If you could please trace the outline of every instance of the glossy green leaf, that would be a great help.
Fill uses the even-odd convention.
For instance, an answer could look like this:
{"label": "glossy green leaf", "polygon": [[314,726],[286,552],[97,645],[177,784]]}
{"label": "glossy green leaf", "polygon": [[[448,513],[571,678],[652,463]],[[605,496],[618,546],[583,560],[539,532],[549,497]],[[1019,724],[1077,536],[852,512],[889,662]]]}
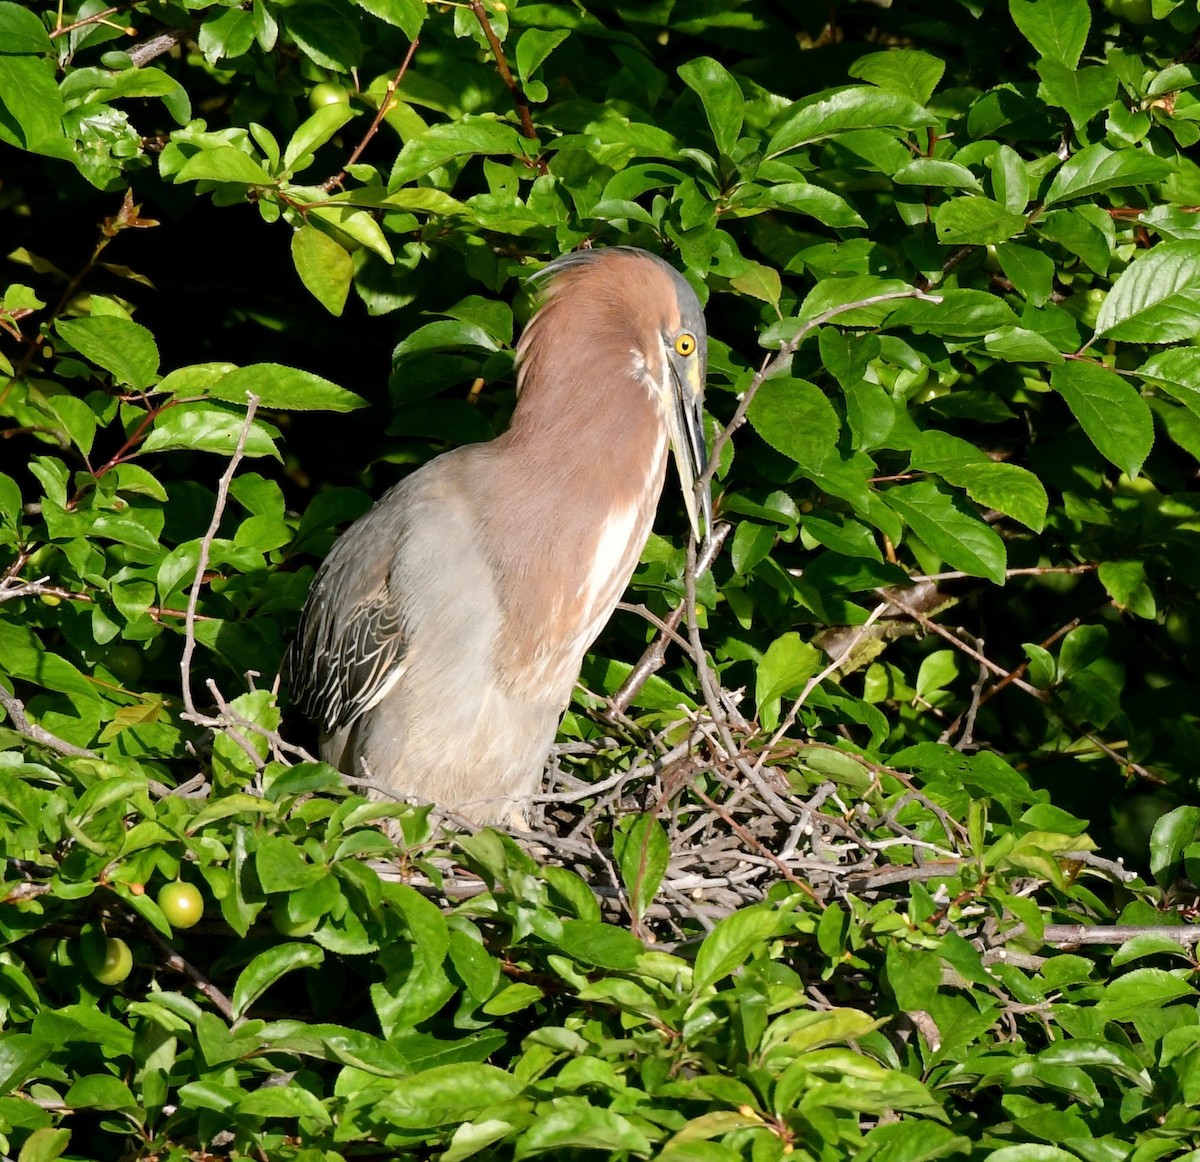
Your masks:
{"label": "glossy green leaf", "polygon": [[380,19],[400,28],[410,40],[418,36],[426,16],[426,5],[419,0],[353,0],[354,4]]}
{"label": "glossy green leaf", "polygon": [[516,1097],[522,1090],[521,1083],[507,1072],[490,1065],[465,1062],[433,1067],[408,1078],[399,1079],[376,1107],[378,1115],[397,1127],[416,1129],[459,1123],[473,1119],[490,1106]]}
{"label": "glossy green leaf", "polygon": [[1063,397],[1088,437],[1102,454],[1128,474],[1136,475],[1149,454],[1153,441],[1153,423],[1148,405],[1124,378],[1096,364],[1080,361],[1070,361],[1051,369],[1051,384]]}
{"label": "glossy green leaf", "polygon": [[1122,341],[1148,343],[1168,343],[1190,338],[1200,331],[1200,241],[1164,243],[1137,256],[1116,281],[1101,306],[1096,325],[1097,333]]}
{"label": "glossy green leaf", "polygon": [[700,98],[719,153],[727,156],[732,153],[742,129],[745,102],[739,84],[722,65],[711,57],[697,57],[678,68],[679,76]]}
{"label": "glossy green leaf", "polygon": [[1044,205],[1049,207],[1065,201],[1088,196],[1110,188],[1142,185],[1161,180],[1172,170],[1169,163],[1148,153],[1130,150],[1112,151],[1097,143],[1086,147],[1068,159],[1057,172],[1046,195]]}
{"label": "glossy green leaf", "polygon": [[932,115],[915,101],[900,94],[866,86],[848,86],[799,101],[774,132],[765,149],[768,156],[775,156],[808,144],[852,130],[876,127],[893,127],[905,129],[918,129],[935,123]]}
{"label": "glossy green leaf", "polygon": [[897,512],[914,534],[918,537],[949,566],[971,575],[986,578],[1003,585],[1007,558],[1004,542],[993,530],[930,481],[890,488],[884,495],[886,503]]}
{"label": "glossy green leaf", "polygon": [[1040,532],[1045,522],[1048,500],[1045,488],[1033,473],[1022,467],[992,459],[968,442],[945,433],[929,430],[921,434],[912,451],[912,467],[940,476],[948,483],[965,489],[972,499],[984,507],[993,508],[1021,522],[1035,532]]}
{"label": "glossy green leaf", "polygon": [[520,157],[525,153],[520,134],[508,125],[481,117],[463,119],[460,123],[433,126],[418,138],[408,141],[398,155],[390,176],[389,189],[394,190],[426,174],[452,159],[474,155]]}
{"label": "glossy green leaf", "polygon": [[158,370],[159,354],[153,335],[141,325],[116,316],[93,316],[85,318],[61,320],[55,325],[58,332],[88,360],[110,372],[119,383],[140,389],[146,388],[153,382]]}
{"label": "glossy green leaf", "polygon": [[293,262],[304,285],[331,314],[338,316],[343,312],[353,276],[353,260],[340,244],[313,226],[303,226],[293,234],[291,246]]}
{"label": "glossy green leaf", "polygon": [[614,834],[614,850],[624,886],[635,916],[640,920],[657,893],[670,858],[670,844],[662,825],[649,813],[626,817],[619,822]]}
{"label": "glossy green leaf", "polygon": [[1009,0],[1009,10],[1014,23],[1041,56],[1051,58],[1073,70],[1078,63],[1086,42],[1091,22],[1090,10],[1086,0],[1056,0],[1052,6],[1032,0]]}
{"label": "glossy green leaf", "polygon": [[939,207],[934,219],[938,240],[945,244],[968,244],[981,245],[1002,242],[1022,231],[1025,224],[1023,215],[1013,213],[997,202],[982,196],[966,196],[950,199]]}
{"label": "glossy green leaf", "polygon": [[239,975],[231,997],[234,1019],[238,1019],[274,984],[289,973],[304,969],[314,968],[324,960],[322,949],[310,944],[286,943],[278,945],[256,955],[246,966]]}
{"label": "glossy green leaf", "polygon": [[903,94],[923,105],[928,102],[945,72],[946,61],[923,51],[907,48],[894,48],[886,51],[871,53],[861,57],[850,66],[849,74],[883,88]]}

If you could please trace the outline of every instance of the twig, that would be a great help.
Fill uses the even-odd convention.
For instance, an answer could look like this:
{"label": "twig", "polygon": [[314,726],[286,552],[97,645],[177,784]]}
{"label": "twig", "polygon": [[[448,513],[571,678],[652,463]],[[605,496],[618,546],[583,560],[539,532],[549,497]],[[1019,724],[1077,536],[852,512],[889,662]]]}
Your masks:
{"label": "twig", "polygon": [[26,715],[23,703],[0,685],[0,706],[5,710],[17,733],[33,742],[51,749],[64,756],[91,758],[98,757],[91,751],[77,746],[59,738],[40,726],[29,721]]}
{"label": "twig", "polygon": [[1049,924],[1044,927],[1043,939],[1046,944],[1062,947],[1093,944],[1118,944],[1142,936],[1165,937],[1185,946],[1200,942],[1200,925],[1173,926],[1169,925],[1111,925]]}
{"label": "twig", "polygon": [[925,629],[939,636],[1001,678],[1005,679],[1039,701],[1044,701],[1046,696],[1044,692],[1017,678],[1009,671],[983,654],[931,619],[921,611],[910,606],[903,598],[897,590],[881,590],[875,591],[882,597],[904,613],[920,623]]}
{"label": "twig", "polygon": [[[506,59],[503,48],[490,22],[481,0],[469,0],[470,6],[483,31],[493,54],[501,79],[511,94],[519,117],[522,135],[535,142],[539,140],[530,112],[528,99],[519,81],[513,76]],[[540,157],[534,163],[541,174],[545,175],[548,171],[546,164]]]}
{"label": "twig", "polygon": [[861,641],[869,632],[872,626],[889,608],[888,602],[881,602],[858,628],[841,653],[817,674],[807,681],[800,694],[794,701],[756,763],[756,768],[761,768],[772,750],[792,727],[801,709],[814,689],[841,667]]}
{"label": "twig", "polygon": [[170,28],[131,47],[128,52],[134,68],[141,68],[170,51],[189,37],[190,29],[182,27]]}
{"label": "twig", "polygon": [[171,947],[154,928],[144,922],[138,924],[139,933],[150,941],[162,957],[162,962],[167,968],[186,976],[204,994],[227,1021],[232,1022],[234,1017],[233,1008],[229,998],[194,966]]}
{"label": "twig", "polygon": [[369,127],[341,170],[321,184],[320,188],[327,192],[341,185],[345,178],[348,170],[359,158],[378,130],[383,120],[391,109],[395,93],[411,63],[419,44],[419,37],[413,39],[399,69],[394,78],[388,81],[383,98]]}
{"label": "twig", "polygon": [[719,464],[722,451],[734,432],[745,420],[746,413],[762,383],[786,366],[807,336],[821,326],[842,314],[883,302],[913,298],[938,304],[943,300],[915,288],[906,291],[884,293],[832,308],[803,323],[795,335],[783,345],[773,357],[768,358],[754,377],[742,397],[732,418],[715,439],[707,465],[697,481],[697,485],[706,485],[711,481]]}
{"label": "twig", "polygon": [[[677,637],[676,632],[685,611],[685,604],[681,601],[665,619],[659,633],[647,648],[620,688],[609,701],[608,714],[615,716],[623,715],[648,678],[664,665],[667,646],[670,640],[676,641],[690,652],[690,644]],[[701,574],[713,564],[733,526],[725,521],[717,524],[706,541],[695,567]]]}
{"label": "twig", "polygon": [[195,647],[196,607],[210,556],[212,543],[216,536],[227,501],[229,487],[237,467],[244,453],[245,446],[260,399],[252,393],[248,393],[247,412],[230,462],[220,479],[212,520],[201,542],[196,570],[190,590],[185,617],[185,642],[180,665],[185,717],[192,720],[197,716],[190,685],[190,676],[192,657]]}

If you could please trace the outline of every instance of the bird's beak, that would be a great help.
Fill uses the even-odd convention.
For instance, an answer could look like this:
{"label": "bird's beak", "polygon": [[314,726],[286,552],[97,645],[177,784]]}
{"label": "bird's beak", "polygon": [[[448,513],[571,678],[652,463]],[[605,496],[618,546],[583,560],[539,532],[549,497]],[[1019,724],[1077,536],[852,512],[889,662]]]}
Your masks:
{"label": "bird's beak", "polygon": [[[691,358],[678,369],[674,361],[670,360],[671,380],[667,410],[670,441],[680,479],[685,504],[692,530],[697,540],[701,539],[696,482],[708,463],[704,432],[702,365],[701,359]],[[699,507],[703,514],[703,535],[706,539],[711,533],[712,519],[710,487],[706,484],[699,492]]]}

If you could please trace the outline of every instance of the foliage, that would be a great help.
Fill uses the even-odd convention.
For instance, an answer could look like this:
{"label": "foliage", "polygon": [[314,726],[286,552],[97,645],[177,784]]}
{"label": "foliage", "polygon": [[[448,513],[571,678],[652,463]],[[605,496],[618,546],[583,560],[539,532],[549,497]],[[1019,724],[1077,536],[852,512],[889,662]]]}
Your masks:
{"label": "foliage", "polygon": [[[522,1157],[552,1152],[681,1159],[1157,1159],[1200,1151],[1200,1044],[1187,894],[1200,858],[1195,755],[1200,741],[1192,645],[1199,631],[1200,183],[1194,0],[981,0],[776,6],[755,3],[426,5],[420,0],[151,0],[0,3],[0,231],[7,259],[0,311],[0,703],[0,842],[6,862],[0,924],[0,1137],[20,1162],[68,1158]],[[309,756],[272,683],[318,558],[385,485],[445,446],[492,436],[512,411],[512,343],[532,307],[524,277],[559,252],[590,243],[643,245],[676,261],[707,305],[716,507],[724,543],[709,571],[691,572],[681,504],[668,504],[632,585],[653,620],[689,618],[705,649],[670,650],[655,621],[624,610],[587,661],[533,849],[499,833],[444,834],[425,809],[365,801]],[[200,891],[205,918],[173,929],[157,900],[177,880]]]}

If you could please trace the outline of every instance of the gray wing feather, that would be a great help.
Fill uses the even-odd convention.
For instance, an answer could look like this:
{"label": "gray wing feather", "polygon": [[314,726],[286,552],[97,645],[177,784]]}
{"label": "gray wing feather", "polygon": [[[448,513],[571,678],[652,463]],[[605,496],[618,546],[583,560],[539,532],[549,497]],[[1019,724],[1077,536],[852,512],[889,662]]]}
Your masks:
{"label": "gray wing feather", "polygon": [[404,662],[407,646],[401,595],[392,589],[392,562],[405,533],[402,498],[393,490],[339,539],[319,571],[302,612],[295,639],[289,651],[288,666],[293,701],[299,710],[329,733],[355,722],[381,696]]}

